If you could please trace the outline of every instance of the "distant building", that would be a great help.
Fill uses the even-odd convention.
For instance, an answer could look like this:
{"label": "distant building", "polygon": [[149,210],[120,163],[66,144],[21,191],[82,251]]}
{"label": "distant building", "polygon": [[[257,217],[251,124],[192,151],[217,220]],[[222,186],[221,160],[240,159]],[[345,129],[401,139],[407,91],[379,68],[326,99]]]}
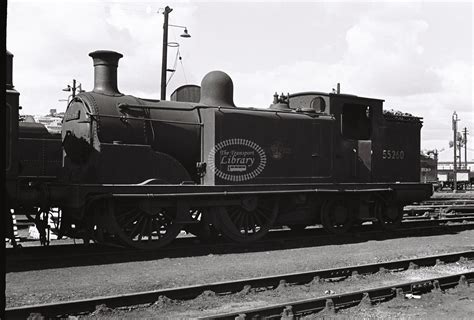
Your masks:
{"label": "distant building", "polygon": [[[453,168],[454,166],[452,161],[438,161],[438,170],[453,170]],[[466,164],[463,159],[461,163],[457,162],[457,166],[463,168],[461,169],[465,169],[467,167],[467,169],[470,169],[470,171],[474,171],[474,161],[468,161],[467,166]]]}
{"label": "distant building", "polygon": [[35,121],[44,125],[45,125],[46,129],[51,133],[61,133],[62,122],[63,118],[56,116],[51,116],[47,115],[49,116],[35,116]]}
{"label": "distant building", "polygon": [[59,112],[58,114],[57,109],[50,109],[50,111],[48,115],[46,116],[55,117],[64,118],[64,116],[65,112]]}
{"label": "distant building", "polygon": [[35,123],[39,123],[43,124],[50,133],[61,133],[62,122],[64,117],[64,112],[57,113],[57,109],[50,109],[49,114],[44,116],[36,115],[20,115],[20,121],[25,122]]}

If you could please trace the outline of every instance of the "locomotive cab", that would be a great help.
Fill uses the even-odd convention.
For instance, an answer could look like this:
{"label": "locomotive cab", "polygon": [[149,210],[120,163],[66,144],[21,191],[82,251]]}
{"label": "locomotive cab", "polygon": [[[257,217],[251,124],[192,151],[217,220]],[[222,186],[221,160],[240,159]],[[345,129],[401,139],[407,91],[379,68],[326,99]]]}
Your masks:
{"label": "locomotive cab", "polygon": [[310,111],[333,115],[337,127],[334,132],[334,178],[340,181],[363,182],[411,181],[417,181],[419,173],[419,157],[421,118],[409,115],[393,114],[382,109],[384,100],[361,97],[338,93],[305,92],[290,95],[289,104],[291,110],[300,111]]}
{"label": "locomotive cab", "polygon": [[374,129],[380,121],[383,100],[373,99],[344,94],[330,94],[331,111],[334,115],[338,124],[338,129],[336,135],[338,140],[336,148],[337,150],[335,155],[338,171],[336,174],[339,180],[358,182],[369,182],[373,181],[373,172],[374,168],[373,155],[379,149],[377,132]]}
{"label": "locomotive cab", "polygon": [[364,182],[379,182],[396,181],[401,182],[418,181],[420,160],[419,156],[421,123],[420,118],[409,115],[394,115],[383,110],[383,100],[338,94],[331,94],[331,109],[340,125],[338,136],[340,140],[339,147],[339,154],[344,160],[339,161],[342,169],[340,173],[341,178]]}

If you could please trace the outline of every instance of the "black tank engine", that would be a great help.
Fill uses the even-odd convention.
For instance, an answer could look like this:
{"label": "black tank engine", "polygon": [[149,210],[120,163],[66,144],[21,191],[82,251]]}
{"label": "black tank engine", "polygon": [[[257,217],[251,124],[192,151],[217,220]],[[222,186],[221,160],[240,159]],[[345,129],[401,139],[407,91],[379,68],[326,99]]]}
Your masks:
{"label": "black tank engine", "polygon": [[[428,198],[432,193],[431,184],[419,183],[421,118],[383,112],[383,100],[336,93],[307,92],[276,96],[269,108],[238,108],[233,102],[233,83],[228,75],[220,71],[212,71],[203,78],[199,102],[184,102],[143,99],[120,93],[117,84],[117,67],[121,54],[110,51],[96,51],[89,54],[93,58],[95,83],[93,91],[78,94],[68,105],[63,122],[61,138],[36,135],[32,139],[42,140],[43,153],[50,166],[37,166],[38,171],[25,175],[13,168],[24,167],[26,137],[18,137],[18,95],[12,84],[8,87],[11,133],[7,138],[10,148],[7,158],[13,166],[7,168],[9,204],[12,210],[43,213],[54,207],[60,207],[62,214],[60,231],[65,235],[103,242],[116,242],[144,249],[151,249],[168,244],[183,230],[205,237],[213,230],[235,241],[250,242],[263,236],[272,227],[286,225],[297,230],[315,224],[321,224],[331,232],[343,233],[356,223],[372,221],[386,228],[394,228],[401,222],[403,205]],[[45,174],[45,168],[53,168],[57,174]]]}

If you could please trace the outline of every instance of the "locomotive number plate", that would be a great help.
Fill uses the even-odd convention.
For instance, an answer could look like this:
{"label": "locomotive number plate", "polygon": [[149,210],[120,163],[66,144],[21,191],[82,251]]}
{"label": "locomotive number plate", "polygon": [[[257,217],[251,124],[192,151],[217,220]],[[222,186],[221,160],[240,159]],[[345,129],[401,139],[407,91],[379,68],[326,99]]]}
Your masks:
{"label": "locomotive number plate", "polygon": [[383,149],[382,156],[383,159],[394,160],[402,160],[404,159],[405,153],[403,150],[395,150]]}

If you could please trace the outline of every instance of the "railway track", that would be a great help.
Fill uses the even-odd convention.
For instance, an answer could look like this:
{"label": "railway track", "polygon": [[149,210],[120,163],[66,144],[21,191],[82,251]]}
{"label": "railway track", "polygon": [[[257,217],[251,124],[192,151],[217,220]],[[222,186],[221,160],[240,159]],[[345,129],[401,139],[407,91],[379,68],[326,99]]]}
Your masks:
{"label": "railway track", "polygon": [[468,198],[437,198],[433,197],[420,203],[415,203],[404,207],[405,214],[414,214],[426,212],[459,213],[457,214],[470,213],[474,213],[474,197]]}
{"label": "railway track", "polygon": [[300,317],[324,311],[328,313],[333,313],[337,310],[355,306],[362,304],[370,305],[387,301],[397,297],[403,298],[405,294],[414,294],[419,295],[436,290],[441,291],[453,288],[459,285],[466,286],[470,283],[474,283],[474,272],[469,272],[443,277],[439,277],[418,281],[402,283],[393,285],[335,295],[295,301],[291,301],[262,308],[244,310],[237,312],[225,313],[207,317],[201,317],[197,319],[238,319],[285,318],[289,318]]}
{"label": "railway track", "polygon": [[450,219],[451,222],[462,221],[469,221],[467,222],[473,221],[474,215],[474,213],[470,213],[456,214],[446,213],[448,214],[442,214],[433,215],[433,214],[418,216],[408,216],[404,217],[405,221],[413,221],[417,220],[419,221],[423,221],[427,219],[434,220],[446,219]]}
{"label": "railway track", "polygon": [[404,210],[405,214],[411,215],[416,214],[430,212],[444,213],[461,214],[474,213],[474,204],[455,204],[457,203],[450,204],[428,203],[423,203],[421,204],[405,206]]}
{"label": "railway track", "polygon": [[[253,290],[265,290],[278,288],[282,283],[286,285],[302,285],[325,279],[342,279],[357,275],[370,275],[384,270],[397,271],[402,271],[413,268],[434,266],[438,264],[446,264],[474,259],[474,250],[455,253],[379,263],[294,273],[208,284],[190,286],[96,298],[11,308],[6,309],[6,318],[11,319],[26,318],[32,314],[39,314],[47,318],[60,317],[89,313],[95,311],[97,306],[104,305],[109,308],[116,308],[130,306],[152,304],[162,297],[177,300],[186,300],[193,299],[205,292],[212,291],[218,296]],[[335,308],[352,305],[368,296],[371,301],[376,301],[393,297],[396,292],[400,293],[400,289],[404,292],[439,288],[444,289],[460,283],[474,282],[474,272],[467,272],[459,275],[426,280],[386,287],[354,292],[347,294],[326,296],[322,298],[299,301],[235,313],[215,315],[215,318],[234,318],[243,313],[249,318],[256,315],[263,316],[279,315],[290,306],[293,314],[300,314],[311,311],[317,311],[326,307],[330,298]],[[395,292],[392,288],[398,288]]]}
{"label": "railway track", "polygon": [[474,198],[466,199],[458,198],[454,198],[452,199],[431,199],[423,201],[422,203],[427,205],[432,204],[437,205],[435,204],[442,205],[451,205],[455,204],[460,205],[470,205],[474,204]]}
{"label": "railway track", "polygon": [[221,238],[211,242],[198,242],[197,238],[191,237],[180,238],[170,245],[155,251],[138,251],[134,249],[96,245],[66,245],[43,247],[7,248],[6,253],[6,272],[14,272],[80,266],[119,263],[124,262],[153,260],[163,258],[170,258],[216,254],[266,251],[339,244],[354,243],[363,241],[435,235],[457,232],[474,228],[474,217],[469,218],[460,218],[433,220],[426,219],[422,220],[411,219],[403,222],[402,227],[395,231],[380,230],[371,225],[364,225],[354,229],[351,233],[344,235],[330,235],[321,228],[310,228],[297,233],[287,230],[274,230],[265,238],[250,244],[230,243]]}

